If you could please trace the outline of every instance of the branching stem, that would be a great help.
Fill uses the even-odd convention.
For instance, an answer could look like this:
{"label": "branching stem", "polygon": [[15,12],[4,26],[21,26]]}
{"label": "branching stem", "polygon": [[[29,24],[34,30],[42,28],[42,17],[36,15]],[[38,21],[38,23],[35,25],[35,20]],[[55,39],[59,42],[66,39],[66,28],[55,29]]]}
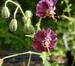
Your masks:
{"label": "branching stem", "polygon": [[29,51],[27,52],[19,53],[8,56],[1,58],[4,60],[8,58],[10,58],[21,55],[29,54],[33,54],[40,55],[40,53]]}
{"label": "branching stem", "polygon": [[20,10],[23,16],[25,17],[25,15],[20,5],[17,3],[11,0],[7,0],[5,3],[5,6],[7,6],[7,3],[10,2],[17,6]]}

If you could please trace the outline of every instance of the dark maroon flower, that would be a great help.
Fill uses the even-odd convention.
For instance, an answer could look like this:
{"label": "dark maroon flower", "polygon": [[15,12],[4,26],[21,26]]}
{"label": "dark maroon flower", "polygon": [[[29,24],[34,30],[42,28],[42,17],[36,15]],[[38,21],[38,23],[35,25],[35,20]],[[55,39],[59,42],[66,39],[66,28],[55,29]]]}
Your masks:
{"label": "dark maroon flower", "polygon": [[38,51],[48,51],[48,49],[51,50],[55,48],[57,41],[57,37],[55,33],[50,29],[44,30],[45,29],[38,31],[35,35],[33,39],[33,41],[32,45],[33,49],[37,50]]}
{"label": "dark maroon flower", "polygon": [[54,12],[56,8],[55,6],[57,2],[57,0],[40,0],[37,5],[36,8],[36,16],[38,16],[44,18],[48,16],[53,18],[54,19],[55,19],[54,14],[56,13]]}

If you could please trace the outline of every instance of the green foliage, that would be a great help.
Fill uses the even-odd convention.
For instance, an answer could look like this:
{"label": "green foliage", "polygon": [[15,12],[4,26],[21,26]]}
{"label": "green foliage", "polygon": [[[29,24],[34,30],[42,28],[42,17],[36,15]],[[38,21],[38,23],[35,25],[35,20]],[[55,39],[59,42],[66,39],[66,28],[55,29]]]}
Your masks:
{"label": "green foliage", "polygon": [[18,32],[12,33],[9,31],[9,20],[0,19],[0,49],[3,50],[8,49],[13,50],[11,49],[16,50],[29,49],[31,48],[31,44],[32,42],[31,38],[29,38],[25,37],[22,31],[22,25],[19,25],[19,29],[16,31]]}
{"label": "green foliage", "polygon": [[44,52],[42,52],[40,56],[42,59],[44,66],[51,66],[51,65],[48,61],[48,57],[49,57],[48,53]]}

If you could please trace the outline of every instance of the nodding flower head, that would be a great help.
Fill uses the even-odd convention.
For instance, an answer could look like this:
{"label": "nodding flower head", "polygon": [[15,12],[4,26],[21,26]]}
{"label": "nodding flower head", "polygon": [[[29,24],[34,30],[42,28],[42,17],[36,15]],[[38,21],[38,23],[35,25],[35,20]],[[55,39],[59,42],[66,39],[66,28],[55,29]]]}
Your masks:
{"label": "nodding flower head", "polygon": [[33,40],[32,46],[34,50],[40,51],[40,52],[44,51],[48,51],[48,49],[51,50],[55,48],[57,41],[57,37],[55,33],[50,29],[48,28],[49,29],[45,30],[44,29],[37,32],[34,37]]}
{"label": "nodding flower head", "polygon": [[10,23],[9,26],[9,28],[11,32],[15,32],[17,29],[18,25],[17,24],[17,20],[14,18],[13,18]]}
{"label": "nodding flower head", "polygon": [[4,18],[9,18],[10,16],[10,12],[7,6],[3,6],[1,12],[1,16]]}
{"label": "nodding flower head", "polygon": [[57,2],[57,0],[42,0],[40,1],[39,1],[36,7],[36,16],[44,18],[48,16],[53,18],[54,19],[55,19],[54,15],[57,13],[53,12],[56,10],[56,6],[55,6]]}

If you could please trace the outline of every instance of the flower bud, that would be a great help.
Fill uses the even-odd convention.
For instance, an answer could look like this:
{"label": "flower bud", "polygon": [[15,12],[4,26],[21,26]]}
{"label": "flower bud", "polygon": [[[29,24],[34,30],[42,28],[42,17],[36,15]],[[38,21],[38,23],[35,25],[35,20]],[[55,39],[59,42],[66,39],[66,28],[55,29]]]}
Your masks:
{"label": "flower bud", "polygon": [[1,11],[1,16],[4,18],[9,18],[10,16],[10,12],[8,8],[9,7],[4,6]]}
{"label": "flower bud", "polygon": [[29,24],[30,26],[31,23],[31,19],[26,17],[23,17],[23,20],[24,24]]}
{"label": "flower bud", "polygon": [[27,19],[29,19],[25,16],[26,17],[22,17],[24,24],[28,23],[27,22]]}
{"label": "flower bud", "polygon": [[23,30],[24,33],[28,35],[33,34],[35,31],[33,25],[29,24],[31,25],[27,24],[25,24]]}
{"label": "flower bud", "polygon": [[17,20],[16,19],[12,19],[9,25],[9,28],[11,32],[15,32],[17,29]]}
{"label": "flower bud", "polygon": [[2,66],[3,62],[3,59],[0,59],[0,66]]}
{"label": "flower bud", "polygon": [[29,18],[31,18],[33,14],[32,13],[30,10],[27,10],[25,13],[25,15]]}

